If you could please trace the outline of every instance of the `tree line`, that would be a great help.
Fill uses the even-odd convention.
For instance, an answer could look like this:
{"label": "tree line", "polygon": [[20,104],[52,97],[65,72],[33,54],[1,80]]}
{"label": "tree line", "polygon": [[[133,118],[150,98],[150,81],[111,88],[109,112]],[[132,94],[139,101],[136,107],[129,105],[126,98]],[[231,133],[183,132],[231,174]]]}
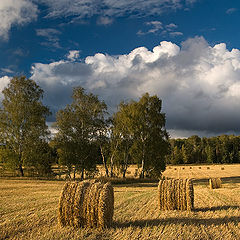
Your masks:
{"label": "tree line", "polygon": [[72,102],[63,109],[59,110],[56,115],[56,121],[53,126],[57,129],[57,133],[52,137],[45,120],[51,113],[48,107],[43,105],[42,101],[43,97],[43,90],[33,80],[29,79],[24,76],[19,77],[13,77],[7,87],[2,91],[3,97],[2,103],[0,109],[0,163],[5,168],[17,170],[21,176],[24,176],[24,170],[28,167],[32,167],[36,169],[39,175],[51,174],[51,166],[56,163],[67,168],[69,177],[72,173],[75,179],[76,173],[80,173],[82,180],[86,175],[89,176],[96,171],[97,164],[102,163],[104,167],[106,176],[113,177],[116,169],[125,177],[127,169],[130,164],[137,164],[141,172],[140,177],[143,178],[146,176],[159,177],[165,169],[165,158],[170,149],[168,133],[165,128],[165,115],[162,111],[162,101],[156,95],[150,96],[147,92],[137,101],[121,102],[118,107],[116,112],[111,116],[107,113],[107,105],[95,95],[87,92],[81,86],[73,88],[72,98]]}
{"label": "tree line", "polygon": [[219,164],[223,164],[240,163],[240,136],[228,135],[223,135],[215,137],[206,138],[206,137],[201,138],[195,135],[185,139],[171,139],[170,141],[171,149],[170,154],[166,155],[166,160],[168,164],[197,164],[204,163],[213,164],[215,163]]}

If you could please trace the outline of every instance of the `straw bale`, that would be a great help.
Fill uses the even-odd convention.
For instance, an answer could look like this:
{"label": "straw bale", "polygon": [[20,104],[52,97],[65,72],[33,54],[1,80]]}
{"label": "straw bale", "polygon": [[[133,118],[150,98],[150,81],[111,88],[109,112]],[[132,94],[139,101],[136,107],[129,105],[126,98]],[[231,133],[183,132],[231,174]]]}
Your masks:
{"label": "straw bale", "polygon": [[84,210],[83,205],[84,207],[83,203],[86,195],[86,192],[89,186],[90,186],[90,182],[88,181],[84,181],[79,183],[78,182],[78,186],[75,194],[74,209],[74,226],[77,227],[82,227],[86,225],[86,218],[87,212]]}
{"label": "straw bale", "polygon": [[217,188],[221,188],[222,182],[220,178],[216,178],[216,184]]}
{"label": "straw bale", "polygon": [[185,179],[183,179],[182,190],[182,209],[180,210],[187,210],[187,206],[186,191],[187,187],[186,186],[187,180]]}
{"label": "straw bale", "polygon": [[210,189],[222,188],[221,187],[222,182],[220,178],[210,178],[209,181],[209,185]]}
{"label": "straw bale", "polygon": [[112,222],[112,219],[114,211],[114,197],[113,188],[111,184],[109,183],[105,183],[100,193],[98,205],[98,226],[99,228],[103,228],[111,226]]}
{"label": "straw bale", "polygon": [[59,202],[59,222],[61,226],[70,225],[72,224],[73,218],[73,211],[72,202],[74,198],[76,186],[76,184],[74,183],[67,182],[64,186]]}
{"label": "straw bale", "polygon": [[164,210],[164,198],[165,198],[163,190],[165,189],[164,186],[165,182],[164,180],[160,180],[159,183],[158,187],[159,199],[158,197],[159,201],[159,206],[160,210]]}
{"label": "straw bale", "polygon": [[194,193],[193,184],[191,179],[187,179],[186,184],[186,198],[187,206],[187,210],[192,210],[194,207]]}
{"label": "straw bale", "polygon": [[65,212],[66,202],[65,204],[66,200],[66,194],[69,186],[69,182],[66,182],[62,190],[59,201],[58,210],[58,219],[61,226],[65,226],[66,225],[65,218]]}
{"label": "straw bale", "polygon": [[158,186],[158,197],[159,209],[162,210],[192,210],[194,206],[194,193],[193,184],[191,180],[189,179],[174,179],[170,180],[160,180]]}
{"label": "straw bale", "polygon": [[64,226],[68,225],[76,227],[97,227],[102,228],[111,226],[112,221],[114,206],[114,193],[112,185],[109,183],[104,183],[97,181],[84,181],[79,183],[75,182],[68,182],[64,185],[59,201],[59,206],[58,217],[60,225]]}

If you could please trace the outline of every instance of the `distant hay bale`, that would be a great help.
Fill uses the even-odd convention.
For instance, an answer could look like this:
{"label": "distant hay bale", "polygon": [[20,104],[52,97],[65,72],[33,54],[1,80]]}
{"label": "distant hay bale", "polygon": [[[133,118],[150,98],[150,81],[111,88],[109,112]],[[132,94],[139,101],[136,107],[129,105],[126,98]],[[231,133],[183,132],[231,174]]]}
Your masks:
{"label": "distant hay bale", "polygon": [[174,168],[174,170],[177,170],[177,168]]}
{"label": "distant hay bale", "polygon": [[201,167],[198,168],[201,169]]}
{"label": "distant hay bale", "polygon": [[209,185],[210,189],[222,188],[221,187],[222,182],[220,178],[210,178],[209,181]]}
{"label": "distant hay bale", "polygon": [[221,170],[224,170],[224,167],[222,167]]}
{"label": "distant hay bale", "polygon": [[210,168],[211,167],[207,167],[208,171]]}
{"label": "distant hay bale", "polygon": [[59,200],[58,217],[59,222],[61,226],[68,226],[66,225],[77,227],[91,227],[103,228],[111,226],[112,222],[114,207],[114,193],[112,185],[109,183],[105,183],[97,181],[85,181],[81,182],[67,182],[64,186]]}
{"label": "distant hay bale", "polygon": [[191,180],[189,179],[174,179],[170,180],[160,180],[158,186],[158,199],[159,209],[162,210],[192,210],[194,207],[194,193],[193,184]]}
{"label": "distant hay bale", "polygon": [[189,168],[192,169],[192,167]]}

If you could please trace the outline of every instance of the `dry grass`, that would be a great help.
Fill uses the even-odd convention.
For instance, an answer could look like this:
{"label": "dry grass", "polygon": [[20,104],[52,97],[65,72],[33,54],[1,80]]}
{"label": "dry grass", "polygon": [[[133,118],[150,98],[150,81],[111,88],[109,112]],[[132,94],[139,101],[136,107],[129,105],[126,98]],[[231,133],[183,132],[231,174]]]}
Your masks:
{"label": "dry grass", "polygon": [[199,179],[220,178],[236,177],[240,177],[240,164],[235,164],[229,165],[231,164],[227,164],[223,165],[203,165],[199,166],[195,165],[187,167],[187,165],[186,165],[184,170],[183,171],[183,166],[171,166],[171,168],[168,166],[166,170],[164,171],[163,176],[170,178],[180,178]]}
{"label": "dry grass", "polygon": [[[113,226],[103,231],[95,229],[66,227],[62,228],[59,226],[57,217],[59,197],[65,182],[47,181],[7,180],[1,180],[0,185],[0,239],[84,239],[88,240],[99,239],[123,240],[146,239],[240,239],[240,177],[223,182],[222,187],[213,191],[209,189],[207,181],[203,182],[194,183],[194,211],[163,211],[159,212],[158,205],[157,184],[138,184],[119,185],[114,187],[115,206],[114,209]],[[82,200],[79,194],[79,198],[74,200],[81,202]]]}

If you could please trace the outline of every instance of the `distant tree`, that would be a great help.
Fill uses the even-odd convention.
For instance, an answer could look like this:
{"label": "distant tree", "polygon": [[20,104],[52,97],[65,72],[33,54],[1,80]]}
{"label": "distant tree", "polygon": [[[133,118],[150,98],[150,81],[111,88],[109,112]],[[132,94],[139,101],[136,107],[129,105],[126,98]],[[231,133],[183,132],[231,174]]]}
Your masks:
{"label": "distant tree", "polygon": [[[43,146],[40,143],[45,143],[49,134],[48,128],[46,124],[46,118],[50,113],[49,109],[42,104],[41,100],[43,96],[43,90],[32,80],[28,79],[24,76],[21,77],[15,77],[11,79],[9,84],[2,92],[4,97],[2,103],[2,107],[0,110],[0,141],[5,146],[2,150],[3,162],[10,167],[17,168],[22,176],[24,175],[23,167],[27,161],[29,165],[36,165],[36,162],[40,159],[39,155]],[[31,163],[29,157],[29,152],[33,153],[37,158],[31,158]]]}
{"label": "distant tree", "polygon": [[165,126],[165,114],[161,112],[162,102],[157,96],[151,96],[147,93],[142,96],[138,102],[132,101],[129,103],[121,103],[118,111],[115,116],[114,128],[125,147],[123,148],[125,152],[124,156],[128,161],[129,153],[132,160],[141,166],[141,178],[144,178],[146,172],[150,175],[159,176],[165,168],[165,157],[169,149],[168,135]]}
{"label": "distant tree", "polygon": [[74,171],[76,170],[80,171],[82,180],[84,177],[84,171],[94,171],[96,168],[98,149],[99,144],[102,138],[102,133],[106,126],[104,116],[106,113],[107,106],[104,102],[99,100],[98,97],[90,93],[88,95],[82,87],[77,87],[73,89],[72,102],[69,106],[68,104],[65,109],[58,111],[55,125],[58,131],[54,139],[60,159],[61,164],[68,166],[70,172],[74,165]]}

